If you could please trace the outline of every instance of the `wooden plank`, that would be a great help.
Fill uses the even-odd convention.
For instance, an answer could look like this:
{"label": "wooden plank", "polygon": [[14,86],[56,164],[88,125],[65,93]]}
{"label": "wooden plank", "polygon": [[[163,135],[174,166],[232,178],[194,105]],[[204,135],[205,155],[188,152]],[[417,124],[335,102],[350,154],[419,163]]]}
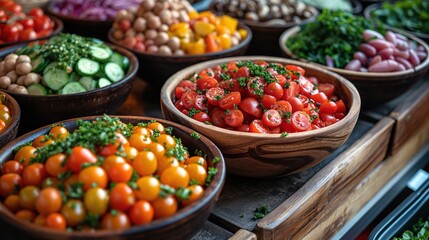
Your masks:
{"label": "wooden plank", "polygon": [[191,240],[220,240],[225,239],[225,240],[233,236],[234,235],[230,232],[226,230],[211,222],[207,221],[204,225],[202,229],[191,238]]}
{"label": "wooden plank", "polygon": [[306,235],[304,239],[320,239],[320,236],[324,236],[324,238],[331,236],[359,211],[384,185],[394,176],[407,165],[409,161],[425,144],[429,142],[429,119],[426,120],[415,132],[397,151],[395,155],[389,157],[378,166],[358,185],[353,190],[343,202],[335,207],[330,213],[325,214],[325,218],[319,225]]}
{"label": "wooden plank", "polygon": [[252,231],[257,223],[253,218],[253,211],[258,207],[262,205],[268,205],[270,209],[274,209],[295,193],[311,178],[337,156],[351,146],[355,142],[367,133],[374,125],[364,121],[359,121],[347,142],[333,153],[321,163],[310,169],[303,172],[282,178],[268,179],[253,179],[228,175],[221,195],[210,218],[210,220],[223,227],[233,232],[243,229]]}
{"label": "wooden plank", "polygon": [[395,126],[392,140],[391,153],[393,155],[397,153],[401,147],[406,141],[413,136],[422,123],[426,121],[429,117],[429,108],[427,105],[429,101],[429,81],[426,81],[425,83],[409,95],[407,97],[400,105],[396,107],[389,116],[396,120],[396,126]]}
{"label": "wooden plank", "polygon": [[257,238],[255,234],[246,230],[242,229],[238,230],[233,236],[228,239],[230,240],[256,240]]}
{"label": "wooden plank", "polygon": [[[260,221],[256,227],[255,232],[260,239],[301,239],[315,228],[319,228],[328,214],[338,207],[363,179],[385,158],[392,127],[395,122],[391,119],[386,117],[378,123],[364,136],[357,141],[350,147],[321,170],[300,189],[272,212]],[[325,236],[320,235],[319,238]]]}

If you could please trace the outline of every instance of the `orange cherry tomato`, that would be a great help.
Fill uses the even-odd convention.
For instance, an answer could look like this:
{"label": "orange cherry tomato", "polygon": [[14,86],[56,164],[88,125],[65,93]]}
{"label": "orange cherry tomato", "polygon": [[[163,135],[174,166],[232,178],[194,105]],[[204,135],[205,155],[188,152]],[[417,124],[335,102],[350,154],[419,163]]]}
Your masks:
{"label": "orange cherry tomato", "polygon": [[178,206],[177,200],[171,195],[168,196],[164,198],[160,197],[159,197],[152,201],[152,205],[154,209],[155,220],[156,219],[165,218],[171,216],[177,212]]}
{"label": "orange cherry tomato", "polygon": [[203,157],[199,156],[193,156],[185,160],[185,165],[188,165],[194,163],[198,164],[204,167],[204,169],[207,169],[207,163],[205,159]]}
{"label": "orange cherry tomato", "polygon": [[51,228],[57,230],[65,230],[67,226],[66,220],[63,215],[62,215],[58,213],[51,213],[46,217],[45,224],[46,227]]}
{"label": "orange cherry tomato", "polygon": [[116,140],[114,144],[109,144],[105,146],[100,149],[99,154],[106,157],[107,156],[114,155],[118,150],[119,146],[125,147],[129,147],[130,145],[130,144],[126,138],[120,133],[116,132],[115,134],[116,138]]}
{"label": "orange cherry tomato", "polygon": [[109,176],[110,181],[115,182],[128,182],[131,178],[133,173],[133,169],[131,165],[127,163],[116,163],[112,165],[107,172],[108,178]]}
{"label": "orange cherry tomato", "polygon": [[80,146],[75,146],[77,147],[73,147],[72,151],[69,156],[67,160],[67,164],[68,168],[72,170],[75,174],[81,170],[83,164],[87,163],[88,164],[93,164],[97,162],[97,158],[95,154],[93,153],[88,149]]}
{"label": "orange cherry tomato", "polygon": [[160,192],[160,184],[159,180],[154,177],[149,176],[145,176],[137,180],[136,184],[137,186],[137,190],[135,190],[135,195],[136,193],[137,198],[141,200],[152,201],[158,197]]}
{"label": "orange cherry tomato", "polygon": [[148,145],[152,142],[149,136],[141,134],[132,134],[130,137],[129,142],[130,140],[130,145],[135,148],[139,151],[143,151],[144,149],[148,147]]}
{"label": "orange cherry tomato", "polygon": [[23,185],[21,176],[15,173],[9,173],[2,175],[0,178],[0,196],[6,197],[10,195],[11,194],[17,193]]}
{"label": "orange cherry tomato", "polygon": [[129,211],[129,218],[134,225],[139,225],[146,224],[151,222],[154,216],[154,210],[150,203],[146,201],[142,200],[140,200],[133,205]]}
{"label": "orange cherry tomato", "polygon": [[24,221],[33,222],[35,218],[36,217],[34,212],[30,210],[24,209],[25,210],[21,210],[16,213],[15,216],[19,219]]}
{"label": "orange cherry tomato", "polygon": [[162,172],[161,177],[161,183],[169,186],[175,188],[175,189],[180,187],[185,188],[188,186],[190,179],[188,172],[183,168],[181,167],[169,167]]}
{"label": "orange cherry tomato", "polygon": [[96,166],[91,166],[84,168],[78,175],[78,181],[82,183],[83,183],[83,188],[85,191],[93,187],[95,187],[106,188],[108,184],[108,177],[107,173],[103,170],[103,168]]}
{"label": "orange cherry tomato", "polygon": [[7,173],[14,173],[21,174],[23,169],[22,163],[21,165],[18,161],[12,160],[11,161],[7,161],[2,165],[1,170],[2,175],[6,174]]}
{"label": "orange cherry tomato", "polygon": [[59,153],[52,156],[51,156],[46,160],[45,165],[46,172],[51,176],[56,177],[58,177],[58,174],[63,174],[68,171],[68,167],[65,164],[66,159],[66,155],[61,153]]}
{"label": "orange cherry tomato", "polygon": [[153,123],[148,124],[147,128],[153,130],[157,130],[161,133],[165,133],[165,128],[161,123],[157,122],[153,122]]}
{"label": "orange cherry tomato", "polygon": [[118,211],[114,213],[116,214],[109,213],[105,215],[104,216],[102,220],[102,229],[113,230],[123,230],[129,228],[131,224],[129,219],[127,215],[120,211]]}
{"label": "orange cherry tomato", "polygon": [[160,175],[161,175],[164,170],[170,167],[178,167],[179,165],[179,163],[177,159],[173,157],[168,157],[164,156],[160,159],[158,159],[158,170],[157,174]]}
{"label": "orange cherry tomato", "polygon": [[10,195],[4,200],[4,204],[11,212],[15,213],[22,209],[22,208],[19,201],[19,196],[15,194],[14,195]]}
{"label": "orange cherry tomato", "polygon": [[37,187],[33,186],[28,186],[23,188],[22,188],[20,192],[19,193],[19,202],[20,206],[26,209],[31,210],[35,210],[35,204],[36,200],[39,195],[40,191]]}
{"label": "orange cherry tomato", "polygon": [[204,195],[204,188],[199,185],[192,185],[187,188],[187,189],[191,191],[191,193],[188,200],[182,200],[182,204],[185,206],[186,206],[194,202],[200,198]]}
{"label": "orange cherry tomato", "polygon": [[127,161],[122,157],[114,155],[113,155],[106,157],[101,166],[107,173],[111,167],[116,164],[123,163],[124,163]]}
{"label": "orange cherry tomato", "polygon": [[133,166],[134,168],[140,176],[146,176],[154,174],[157,168],[158,162],[155,156],[155,154],[149,151],[142,151],[134,158],[133,162]]}
{"label": "orange cherry tomato", "polygon": [[38,148],[44,147],[53,143],[55,142],[53,140],[48,138],[47,136],[43,135],[42,135],[38,137],[34,140],[33,139],[32,145],[33,147]]}
{"label": "orange cherry tomato", "polygon": [[110,192],[109,198],[110,202],[110,208],[122,211],[126,211],[133,205],[135,201],[135,197],[132,189],[125,183],[118,183]]}
{"label": "orange cherry tomato", "polygon": [[40,191],[39,195],[36,199],[35,206],[38,212],[41,214],[46,216],[52,213],[58,212],[61,208],[62,204],[62,197],[59,191],[53,187],[49,187],[44,189]]}
{"label": "orange cherry tomato", "polygon": [[193,180],[199,183],[201,186],[205,184],[205,181],[207,177],[207,173],[206,169],[202,166],[198,164],[194,163],[193,163],[186,166],[186,171],[188,172],[190,180],[192,181]]}
{"label": "orange cherry tomato", "polygon": [[56,140],[62,139],[67,137],[69,133],[67,129],[65,127],[61,126],[56,126],[52,128],[51,129],[49,133],[52,137]]}
{"label": "orange cherry tomato", "polygon": [[26,186],[32,185],[33,186],[37,186],[42,183],[43,180],[47,177],[47,173],[45,167],[46,166],[41,163],[34,163],[24,168],[22,175],[23,180],[23,184]]}
{"label": "orange cherry tomato", "polygon": [[21,163],[24,167],[27,166],[31,158],[35,157],[35,154],[36,148],[31,146],[24,146],[15,154],[14,159],[15,160]]}

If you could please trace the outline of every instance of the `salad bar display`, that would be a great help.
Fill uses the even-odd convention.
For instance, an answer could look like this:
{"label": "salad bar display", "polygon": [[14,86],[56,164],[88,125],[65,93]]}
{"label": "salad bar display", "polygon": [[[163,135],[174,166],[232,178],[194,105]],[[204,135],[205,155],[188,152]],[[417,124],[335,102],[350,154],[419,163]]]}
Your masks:
{"label": "salad bar display", "polygon": [[[152,0],[102,1],[76,0],[26,1],[0,0],[0,233],[0,240],[28,238],[33,239],[286,239],[355,238],[359,235],[346,229],[363,229],[376,217],[363,214],[393,179],[414,174],[416,163],[413,156],[429,143],[429,74],[429,48],[426,37],[428,2],[406,0],[369,5],[363,1],[345,1],[329,2],[306,0],[214,0],[210,1]],[[395,239],[425,238],[429,229],[426,217],[395,233]]]}

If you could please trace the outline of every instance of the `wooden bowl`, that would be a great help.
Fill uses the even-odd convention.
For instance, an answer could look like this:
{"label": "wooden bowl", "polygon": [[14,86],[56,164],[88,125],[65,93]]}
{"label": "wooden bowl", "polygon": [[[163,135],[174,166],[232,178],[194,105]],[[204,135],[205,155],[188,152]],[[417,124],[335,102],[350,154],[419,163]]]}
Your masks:
{"label": "wooden bowl", "polygon": [[[24,126],[26,131],[54,122],[66,119],[83,116],[108,113],[115,113],[126,99],[132,87],[132,83],[137,72],[139,64],[134,54],[123,48],[115,45],[106,44],[119,53],[127,57],[131,63],[127,73],[123,79],[106,87],[82,93],[62,95],[52,95],[40,96],[14,93],[4,90],[16,99],[22,110],[22,126]],[[0,52],[0,58],[4,58],[8,54],[14,52],[21,46],[13,46]]]}
{"label": "wooden bowl", "polygon": [[[277,177],[302,171],[317,164],[347,140],[355,125],[360,111],[360,97],[355,87],[345,78],[313,65],[281,58],[257,56],[228,58],[205,62],[187,68],[170,77],[161,90],[161,107],[164,118],[180,123],[202,133],[213,141],[221,150],[224,155],[228,172],[237,175],[249,177]],[[344,100],[349,111],[343,120],[324,128],[305,132],[291,133],[285,138],[281,138],[281,134],[269,134],[245,133],[226,129],[211,125],[207,125],[186,116],[175,107],[173,101],[175,94],[175,88],[180,81],[192,73],[210,67],[238,60],[263,60],[269,62],[274,62],[297,65],[303,67],[308,75],[317,77],[320,81],[334,84],[338,96]]]}
{"label": "wooden bowl", "polygon": [[[279,45],[281,48],[284,56],[302,61],[338,73],[352,82],[359,91],[362,101],[362,108],[370,108],[395,98],[402,94],[421,78],[425,75],[429,68],[429,57],[424,60],[421,64],[414,68],[399,72],[378,73],[360,72],[330,67],[321,64],[310,62],[305,59],[300,58],[291,52],[285,44],[288,39],[300,31],[300,27],[295,27],[284,32],[279,39]],[[424,47],[429,54],[429,47],[424,41],[412,35],[402,31],[395,31],[400,33],[415,41]]]}
{"label": "wooden bowl", "polygon": [[54,22],[55,24],[53,32],[49,35],[44,37],[37,38],[35,39],[22,41],[14,42],[9,42],[0,44],[0,50],[4,50],[2,49],[4,48],[15,45],[19,45],[35,41],[47,39],[57,35],[63,31],[64,26],[62,21],[56,17],[49,14],[47,14]]}
{"label": "wooden bowl", "polygon": [[[392,26],[385,24],[387,26],[393,30],[395,31],[399,31],[401,30],[416,36],[422,39],[428,43],[429,43],[429,34],[427,33],[422,33],[410,31],[406,29],[402,29],[396,28]],[[371,18],[371,13],[375,10],[380,8],[383,5],[380,3],[375,3],[377,4],[372,4],[365,8],[364,12],[363,14],[365,18],[369,20],[373,20],[372,16]]]}
{"label": "wooden bowl", "polygon": [[6,128],[3,132],[0,133],[0,147],[4,146],[5,145],[14,139],[15,139],[17,134],[20,121],[21,113],[20,108],[18,104],[14,98],[8,94],[2,91],[0,91],[0,100],[2,100],[2,103],[8,107],[10,111],[11,117],[12,118],[11,122]]}
{"label": "wooden bowl", "polygon": [[[149,82],[159,89],[169,77],[178,71],[184,68],[200,62],[221,58],[226,57],[239,56],[244,55],[252,38],[252,32],[248,27],[243,24],[239,24],[239,28],[244,29],[248,32],[247,37],[237,45],[228,49],[217,52],[195,55],[173,56],[166,56],[158,54],[152,54],[139,52],[133,49],[127,48],[137,56],[141,65],[139,73],[145,81]],[[109,41],[118,45],[122,45],[121,43],[114,39],[112,35],[113,33],[112,29],[111,29],[108,36]]]}
{"label": "wooden bowl", "polygon": [[[298,25],[295,23],[290,23],[281,26],[277,25],[270,25],[266,23],[262,22],[258,22],[246,20],[239,20],[241,21],[248,26],[249,26],[253,33],[253,38],[250,44],[247,54],[250,55],[276,56],[281,56],[281,49],[277,45],[278,39],[283,32],[288,29]],[[308,19],[303,21],[301,24],[304,24],[315,20],[319,13],[317,9],[310,6],[313,12],[313,16]],[[219,0],[213,0],[208,9],[217,14],[225,14],[227,13],[216,11],[215,6]]]}
{"label": "wooden bowl", "polygon": [[[144,240],[185,239],[189,238],[199,230],[203,226],[214,206],[219,196],[225,180],[225,169],[222,154],[216,146],[209,140],[205,137],[201,135],[199,140],[195,140],[190,134],[193,130],[177,124],[164,120],[144,117],[118,116],[125,123],[129,123],[136,124],[140,122],[147,122],[151,120],[156,120],[167,126],[173,127],[173,134],[182,139],[184,144],[190,150],[199,149],[206,153],[209,165],[213,166],[212,158],[216,157],[220,157],[221,161],[216,165],[218,172],[207,189],[205,191],[204,196],[188,206],[181,209],[174,215],[165,219],[156,220],[149,224],[133,227],[127,230],[102,230],[94,232],[77,232],[57,231],[35,225],[18,219],[0,202],[0,225],[9,230],[2,235],[6,235],[11,239],[50,239],[54,240],[73,239],[85,240],[100,239],[135,239]],[[0,152],[0,164],[12,158],[12,152],[14,148],[33,140],[40,135],[49,133],[50,125],[38,129],[22,136],[3,147]],[[62,122],[69,131],[76,128],[76,118]],[[82,118],[85,120],[95,120],[95,116]]]}
{"label": "wooden bowl", "polygon": [[31,1],[27,0],[15,0],[15,2],[21,5],[23,9],[24,12],[28,12],[32,9],[37,7],[42,8],[43,8],[51,1],[49,0],[35,0]]}
{"label": "wooden bowl", "polygon": [[64,32],[76,34],[83,36],[97,38],[107,42],[107,36],[109,29],[113,23],[113,19],[109,20],[102,20],[88,19],[71,16],[60,14],[53,10],[52,3],[47,7],[47,12],[52,16],[54,16],[62,20],[64,24]]}

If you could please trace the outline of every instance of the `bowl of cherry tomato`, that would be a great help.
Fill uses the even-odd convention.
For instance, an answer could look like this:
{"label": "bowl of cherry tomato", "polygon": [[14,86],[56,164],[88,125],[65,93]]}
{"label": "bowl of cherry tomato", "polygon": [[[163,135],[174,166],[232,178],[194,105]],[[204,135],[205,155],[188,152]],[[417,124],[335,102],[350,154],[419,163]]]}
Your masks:
{"label": "bowl of cherry tomato", "polygon": [[12,1],[0,1],[0,48],[16,44],[24,43],[32,41],[45,39],[59,34],[63,29],[63,25],[62,21],[55,17],[46,15],[41,8],[33,8],[27,13],[23,13],[21,5]]}
{"label": "bowl of cherry tomato", "polygon": [[336,74],[310,64],[280,58],[251,56],[221,59],[198,64],[185,69],[170,77],[161,90],[161,108],[165,118],[182,124],[202,133],[213,141],[221,150],[225,157],[228,171],[233,174],[251,177],[275,177],[302,171],[318,163],[347,140],[356,123],[359,114],[361,103],[357,90],[348,80]]}
{"label": "bowl of cherry tomato", "polygon": [[143,117],[131,117],[123,116],[116,118],[105,115],[78,119],[72,119],[38,129],[19,138],[5,146],[0,153],[0,160],[2,164],[0,180],[0,226],[8,228],[7,234],[9,238],[72,239],[167,239],[173,236],[178,239],[189,238],[204,224],[214,206],[224,183],[225,173],[223,158],[219,150],[210,140],[188,128],[168,121]]}
{"label": "bowl of cherry tomato", "polygon": [[4,92],[0,91],[0,147],[1,147],[13,140],[17,134],[20,121],[20,114],[21,116],[20,108],[18,104],[14,98],[8,94]]}

